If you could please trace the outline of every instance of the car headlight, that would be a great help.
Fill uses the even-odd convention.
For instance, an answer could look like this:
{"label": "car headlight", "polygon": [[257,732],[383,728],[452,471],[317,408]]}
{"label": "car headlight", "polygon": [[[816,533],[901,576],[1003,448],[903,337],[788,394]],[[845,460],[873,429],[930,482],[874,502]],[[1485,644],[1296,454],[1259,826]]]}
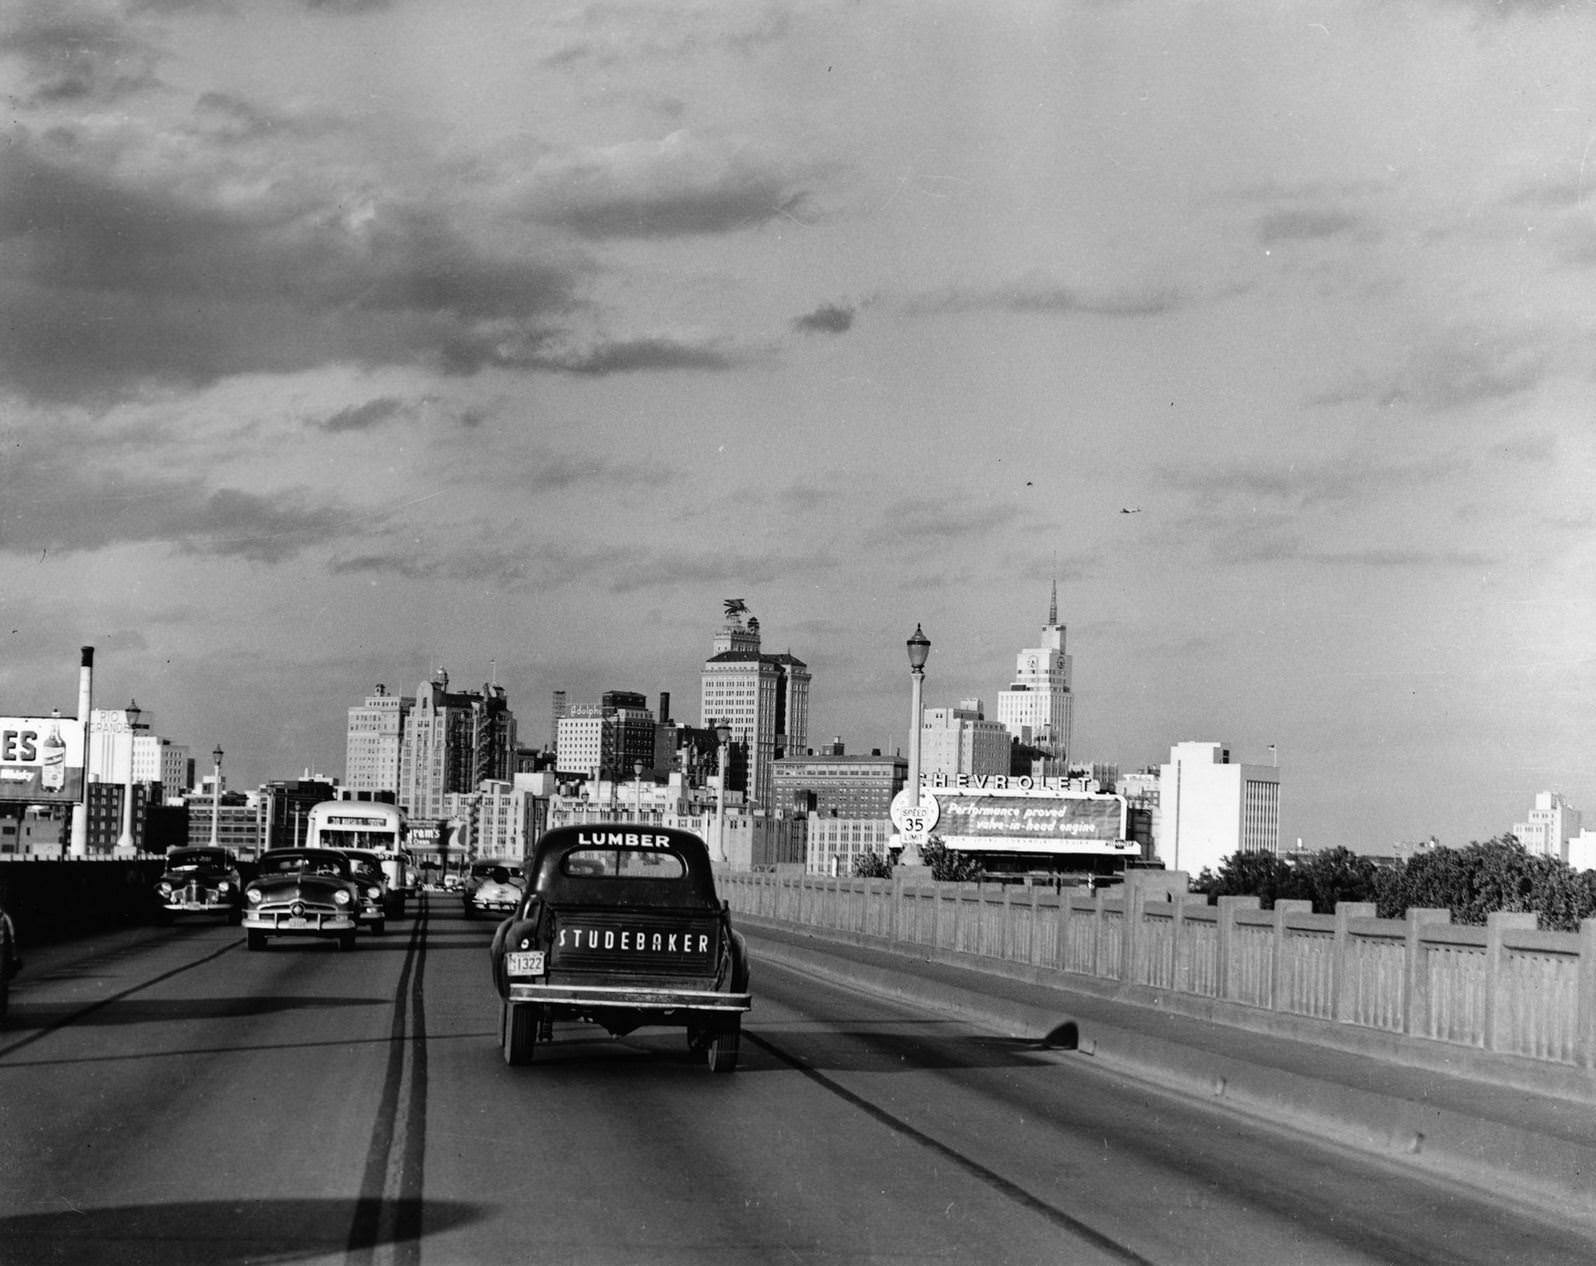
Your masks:
{"label": "car headlight", "polygon": [[350,895],[347,890],[339,890],[334,894],[333,899],[334,903],[338,905],[348,905],[350,901]]}
{"label": "car headlight", "polygon": [[381,888],[376,886],[372,886],[367,889],[367,896],[374,900],[380,898],[382,894]]}
{"label": "car headlight", "polygon": [[159,884],[159,891],[164,895],[170,895],[173,890],[173,885],[169,882],[164,881]]}
{"label": "car headlight", "polygon": [[220,894],[226,894],[230,889],[229,883],[225,881],[220,881],[217,886],[217,892]]}
{"label": "car headlight", "polygon": [[248,900],[252,903],[259,903],[262,899],[262,894],[259,890],[249,889],[246,894]]}

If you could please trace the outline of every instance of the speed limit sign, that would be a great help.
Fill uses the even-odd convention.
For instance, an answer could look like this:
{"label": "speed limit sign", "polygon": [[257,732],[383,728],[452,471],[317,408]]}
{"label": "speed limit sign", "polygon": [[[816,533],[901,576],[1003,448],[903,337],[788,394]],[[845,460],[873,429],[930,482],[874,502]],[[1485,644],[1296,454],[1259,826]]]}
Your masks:
{"label": "speed limit sign", "polygon": [[905,845],[920,845],[926,843],[930,833],[935,827],[940,815],[940,807],[934,796],[923,793],[916,798],[908,788],[903,788],[893,799],[890,810],[891,819]]}

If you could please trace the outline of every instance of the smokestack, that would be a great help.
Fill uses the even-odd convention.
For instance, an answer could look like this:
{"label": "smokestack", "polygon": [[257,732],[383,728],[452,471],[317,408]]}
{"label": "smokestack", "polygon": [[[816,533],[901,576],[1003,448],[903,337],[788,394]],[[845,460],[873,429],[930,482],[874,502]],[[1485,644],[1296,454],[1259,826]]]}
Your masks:
{"label": "smokestack", "polygon": [[670,703],[671,697],[669,692],[661,692],[659,696],[659,715],[658,720],[660,724],[667,724],[670,720]]}
{"label": "smokestack", "polygon": [[80,859],[87,855],[87,799],[89,792],[89,731],[92,703],[92,682],[94,647],[85,645],[81,650],[78,710],[78,717],[82,734],[81,764],[82,786],[79,801],[72,806],[70,829],[69,854]]}

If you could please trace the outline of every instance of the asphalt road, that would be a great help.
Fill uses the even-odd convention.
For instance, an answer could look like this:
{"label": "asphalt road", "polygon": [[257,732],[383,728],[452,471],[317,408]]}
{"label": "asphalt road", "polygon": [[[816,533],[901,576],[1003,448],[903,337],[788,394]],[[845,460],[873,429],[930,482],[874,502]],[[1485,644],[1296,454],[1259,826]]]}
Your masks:
{"label": "asphalt road", "polygon": [[612,1039],[598,1030],[564,1026],[528,1069],[503,1066],[486,952],[491,924],[464,920],[456,902],[432,893],[426,907],[344,954],[327,944],[283,942],[247,953],[239,930],[208,922],[133,930],[31,952],[0,1041],[0,1262],[186,1266],[290,1262],[475,1264],[752,1263],[1407,1263],[1589,1263],[1596,1239],[1312,1141],[1116,1077],[1086,1059],[845,990],[758,960],[739,1072],[713,1076],[672,1029]]}

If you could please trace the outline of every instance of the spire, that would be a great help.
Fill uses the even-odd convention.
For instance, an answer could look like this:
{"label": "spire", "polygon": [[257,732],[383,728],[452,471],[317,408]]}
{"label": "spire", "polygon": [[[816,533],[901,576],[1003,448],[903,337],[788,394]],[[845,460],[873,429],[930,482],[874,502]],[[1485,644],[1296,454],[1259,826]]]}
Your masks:
{"label": "spire", "polygon": [[1057,603],[1057,583],[1055,578],[1052,582],[1049,613],[1048,618],[1048,626],[1051,627],[1057,626],[1058,622]]}

